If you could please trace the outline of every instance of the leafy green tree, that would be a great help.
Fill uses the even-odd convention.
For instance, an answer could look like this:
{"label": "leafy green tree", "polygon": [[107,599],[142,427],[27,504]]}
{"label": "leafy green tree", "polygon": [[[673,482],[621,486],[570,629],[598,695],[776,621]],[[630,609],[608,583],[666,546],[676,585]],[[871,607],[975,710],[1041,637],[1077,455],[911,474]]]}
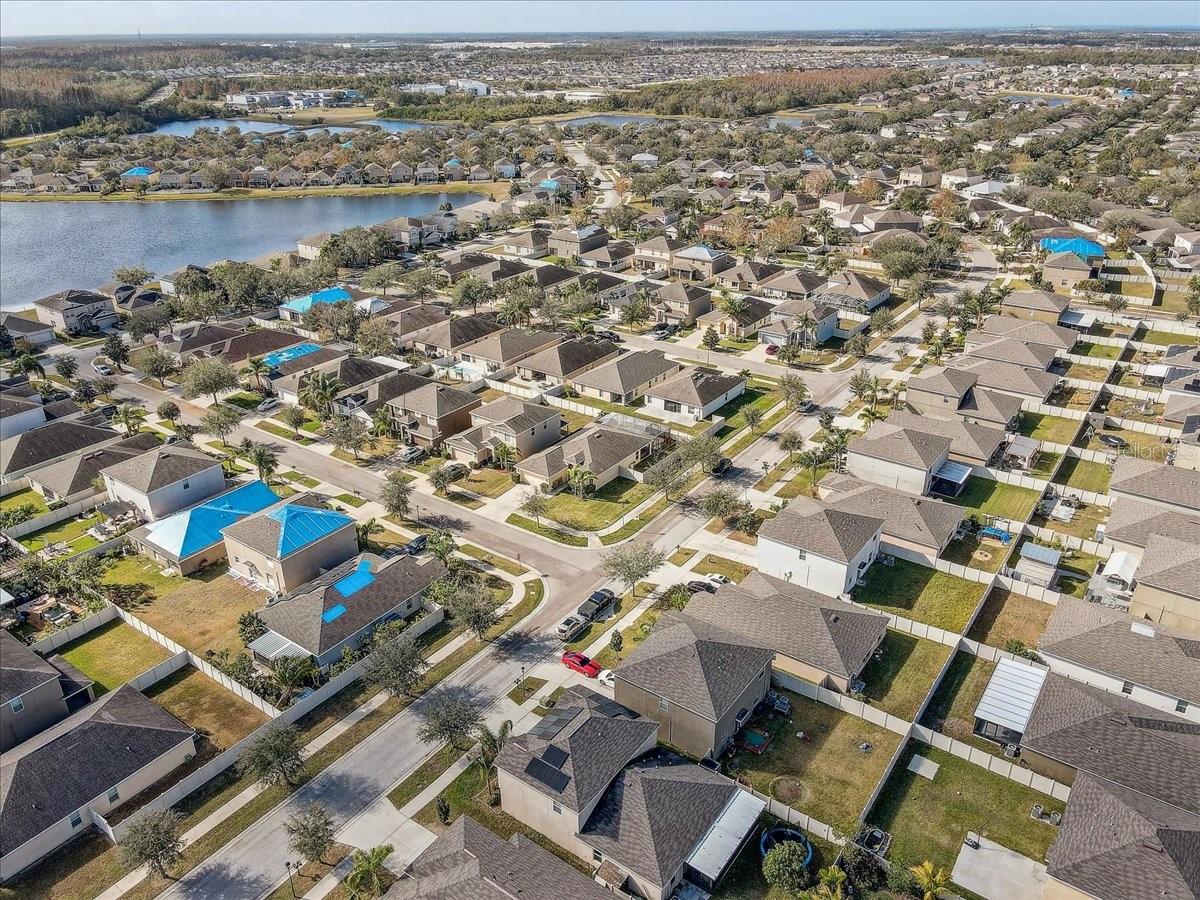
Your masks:
{"label": "leafy green tree", "polygon": [[437,529],[428,535],[427,550],[435,556],[445,566],[449,567],[451,559],[458,548],[457,544],[451,532],[445,529]]}
{"label": "leafy green tree", "polygon": [[228,437],[237,427],[241,419],[241,412],[235,408],[222,404],[210,407],[200,420],[200,428],[203,432],[218,436],[224,445],[228,446]]}
{"label": "leafy green tree", "polygon": [[159,419],[169,422],[173,425],[177,422],[181,413],[178,405],[173,402],[168,400],[158,404],[155,411]]}
{"label": "leafy green tree", "polygon": [[420,686],[427,667],[427,663],[420,647],[412,638],[404,633],[405,623],[401,621],[384,624],[377,628],[372,639],[372,650],[366,665],[366,677],[369,682],[397,696],[413,696]]}
{"label": "leafy green tree", "polygon": [[272,666],[272,680],[280,691],[279,706],[286,708],[297,690],[314,682],[319,675],[311,657],[289,656],[281,656],[274,660]]}
{"label": "leafy green tree", "polygon": [[919,889],[922,893],[922,900],[938,900],[945,891],[949,889],[951,878],[944,868],[935,868],[932,862],[926,860],[919,865],[910,867],[909,871],[915,880]]}
{"label": "leafy green tree", "polygon": [[428,695],[417,712],[422,722],[417,736],[422,742],[434,744],[446,743],[456,750],[465,750],[482,720],[481,714],[476,704],[461,694],[444,690]]}
{"label": "leafy green tree", "polygon": [[268,629],[261,617],[255,611],[249,611],[238,617],[238,631],[241,642],[247,646],[266,633]]}
{"label": "leafy green tree", "polygon": [[146,411],[135,403],[125,402],[118,407],[114,420],[125,428],[127,435],[133,435],[139,431],[146,418]]}
{"label": "leafy green tree", "polygon": [[370,442],[370,428],[357,417],[339,416],[325,426],[326,434],[338,449],[351,452],[356,459],[360,457],[360,453]]}
{"label": "leafy green tree", "polygon": [[469,307],[472,313],[477,312],[478,306],[491,303],[495,298],[495,292],[491,285],[479,278],[472,276],[465,276],[455,286],[452,293],[452,304],[455,309],[464,309]]}
{"label": "leafy green tree", "polygon": [[15,375],[26,374],[35,374],[40,378],[45,378],[45,369],[34,355],[26,352],[16,358],[9,366],[10,372]]}
{"label": "leafy green tree", "polygon": [[113,273],[114,280],[126,284],[136,286],[140,286],[150,281],[153,277],[153,273],[145,267],[140,265],[124,266],[116,268]]}
{"label": "leafy green tree", "polygon": [[381,491],[380,500],[388,514],[404,519],[410,512],[413,489],[411,484],[405,473],[397,470],[390,473],[385,481]]}
{"label": "leafy green tree", "polygon": [[314,800],[292,816],[285,824],[285,830],[289,838],[289,848],[298,854],[305,861],[311,863],[320,863],[333,843],[336,832],[335,823],[327,808]]}
{"label": "leafy green tree", "polygon": [[720,344],[720,336],[713,326],[708,325],[701,339],[702,345],[711,352],[716,350]]}
{"label": "leafy green tree", "polygon": [[243,369],[243,371],[254,379],[255,385],[259,392],[264,392],[264,378],[270,373],[271,367],[262,356],[255,356],[247,359]]}
{"label": "leafy green tree", "polygon": [[269,485],[272,477],[279,467],[279,457],[277,452],[268,445],[259,443],[252,446],[246,454],[246,459],[256,468],[259,479]]}
{"label": "leafy green tree", "polygon": [[700,506],[705,515],[711,518],[727,519],[737,507],[740,501],[737,492],[728,487],[718,487],[703,497],[700,502]]}
{"label": "leafy green tree", "polygon": [[315,372],[304,379],[298,395],[301,403],[322,417],[326,416],[331,412],[333,403],[342,389],[341,383],[335,377],[322,372]]}
{"label": "leafy green tree", "polygon": [[499,618],[495,610],[495,601],[486,585],[480,578],[464,579],[455,595],[451,608],[454,618],[475,634],[480,641],[486,641],[488,631],[497,624]]}
{"label": "leafy green tree", "polygon": [[360,351],[366,356],[386,356],[395,352],[396,347],[392,330],[387,321],[375,317],[364,322],[359,326],[355,338]]}
{"label": "leafy green tree", "polygon": [[145,375],[158,381],[161,389],[165,389],[165,379],[174,372],[176,367],[174,357],[168,353],[156,347],[150,347],[143,351],[139,356],[136,368]]}
{"label": "leafy green tree", "polygon": [[146,864],[161,878],[166,879],[173,868],[181,860],[183,847],[180,835],[183,817],[175,809],[153,810],[140,817],[131,824],[120,844],[121,855],[131,868]]}
{"label": "leafy green tree", "polygon": [[219,393],[237,388],[239,383],[237,372],[229,365],[215,357],[192,361],[182,370],[180,381],[183,398],[190,400],[202,395],[209,395],[215,404]]}
{"label": "leafy green tree", "polygon": [[777,844],[768,851],[762,863],[763,876],[769,886],[787,896],[795,896],[812,884],[813,878],[804,860],[808,851],[804,845],[796,841],[784,841]]}
{"label": "leafy green tree", "polygon": [[441,464],[432,470],[428,476],[430,484],[437,493],[444,494],[454,482],[458,480],[461,471],[457,466],[449,464]]}
{"label": "leafy green tree", "polygon": [[277,415],[280,421],[285,425],[293,430],[294,436],[298,439],[301,437],[300,432],[300,428],[306,423],[308,418],[306,413],[301,407],[289,404],[282,407]]}
{"label": "leafy green tree", "polygon": [[646,542],[632,542],[608,551],[602,555],[602,569],[607,576],[622,583],[627,591],[636,592],[636,586],[664,564],[666,557],[664,552]]}
{"label": "leafy green tree", "polygon": [[534,518],[535,522],[540,525],[540,518],[548,513],[550,505],[549,499],[539,491],[532,488],[523,498],[518,507],[519,511]]}
{"label": "leafy green tree", "polygon": [[295,787],[304,765],[301,753],[302,744],[299,731],[291,724],[274,724],[259,734],[242,752],[238,760],[239,771],[244,775],[250,776],[268,785],[279,784]]}
{"label": "leafy green tree", "polygon": [[78,370],[78,359],[72,355],[64,353],[54,356],[52,360],[52,364],[57,374],[63,378],[69,381],[74,377]]}
{"label": "leafy green tree", "polygon": [[122,337],[119,333],[112,333],[106,338],[101,351],[116,367],[118,372],[124,372],[124,365],[129,359],[130,352]]}
{"label": "leafy green tree", "polygon": [[636,328],[647,322],[650,316],[650,307],[647,294],[639,289],[619,311],[619,319],[622,324],[632,328]]}

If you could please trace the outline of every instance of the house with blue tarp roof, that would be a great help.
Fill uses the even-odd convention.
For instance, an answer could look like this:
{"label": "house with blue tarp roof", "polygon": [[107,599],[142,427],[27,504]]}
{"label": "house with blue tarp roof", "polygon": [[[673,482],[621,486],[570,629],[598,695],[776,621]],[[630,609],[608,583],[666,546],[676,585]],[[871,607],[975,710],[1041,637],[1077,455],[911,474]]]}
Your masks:
{"label": "house with blue tarp roof", "polygon": [[1097,258],[1102,258],[1106,255],[1103,246],[1096,242],[1082,237],[1045,237],[1040,240],[1039,245],[1042,249],[1050,253],[1073,253],[1085,261]]}
{"label": "house with blue tarp roof", "polygon": [[144,166],[135,166],[128,169],[119,176],[122,184],[128,186],[140,183],[144,185],[154,173],[154,169]]}
{"label": "house with blue tarp roof", "polygon": [[278,593],[288,593],[309,582],[321,572],[341,563],[358,552],[358,542],[353,519],[339,511],[328,508],[313,495],[303,495],[275,504],[231,525],[223,530],[231,571]]}
{"label": "house with blue tarp roof", "polygon": [[312,657],[321,669],[341,660],[345,649],[356,649],[382,624],[395,620],[420,618],[422,628],[437,624],[445,614],[440,607],[425,603],[424,595],[433,583],[449,573],[437,559],[398,555],[388,561],[372,553],[360,553],[322,573],[309,583],[285,597],[270,603],[259,613],[268,631],[249,645],[250,653],[262,664],[270,666],[279,658],[289,656]]}
{"label": "house with blue tarp roof", "polygon": [[280,305],[281,314],[285,311],[296,314],[288,318],[300,318],[316,304],[333,304],[353,299],[353,295],[349,289],[340,285],[337,285],[291,299]]}
{"label": "house with blue tarp roof", "polygon": [[239,486],[212,497],[202,503],[151,523],[130,533],[129,540],[143,554],[186,575],[225,558],[226,550],[222,533],[223,529],[279,502],[281,498],[260,479]]}

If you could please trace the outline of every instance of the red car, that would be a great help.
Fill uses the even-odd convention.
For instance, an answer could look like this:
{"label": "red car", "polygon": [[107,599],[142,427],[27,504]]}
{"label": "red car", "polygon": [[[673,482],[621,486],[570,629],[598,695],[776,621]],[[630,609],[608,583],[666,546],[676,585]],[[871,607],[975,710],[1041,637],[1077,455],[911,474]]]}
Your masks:
{"label": "red car", "polygon": [[568,651],[562,654],[561,661],[565,666],[590,678],[596,678],[599,674],[602,667],[586,656],[578,652]]}

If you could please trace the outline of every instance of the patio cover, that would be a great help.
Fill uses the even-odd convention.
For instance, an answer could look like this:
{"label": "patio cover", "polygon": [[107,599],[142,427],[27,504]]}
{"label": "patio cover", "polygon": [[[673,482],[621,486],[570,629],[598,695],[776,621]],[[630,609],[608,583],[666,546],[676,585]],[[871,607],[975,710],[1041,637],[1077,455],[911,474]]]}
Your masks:
{"label": "patio cover", "polygon": [[1133,584],[1134,576],[1138,563],[1137,559],[1127,551],[1117,551],[1112,554],[1105,565],[1102,573],[1105,580],[1119,579],[1127,588]]}
{"label": "patio cover", "polygon": [[1162,364],[1150,364],[1145,367],[1143,374],[1145,377],[1164,378],[1169,374],[1169,366]]}
{"label": "patio cover", "polygon": [[1030,437],[1019,435],[1011,440],[1005,454],[1025,460],[1031,459],[1038,449],[1038,442]]}
{"label": "patio cover", "polygon": [[970,477],[973,471],[972,467],[956,461],[946,460],[934,474],[934,477],[956,485],[964,485]]}
{"label": "patio cover", "polygon": [[1082,310],[1069,309],[1060,317],[1059,324],[1063,326],[1088,330],[1096,321],[1096,313]]}
{"label": "patio cover", "polygon": [[1024,733],[1043,684],[1047,670],[1003,658],[998,664],[975,710],[975,717],[1019,733]]}
{"label": "patio cover", "polygon": [[283,636],[269,630],[248,645],[248,649],[262,658],[271,661],[284,656],[307,657],[312,655],[308,652]]}
{"label": "patio cover", "polygon": [[688,857],[687,864],[694,870],[715,884],[743,844],[747,836],[752,830],[766,806],[765,802],[747,791],[739,789]]}

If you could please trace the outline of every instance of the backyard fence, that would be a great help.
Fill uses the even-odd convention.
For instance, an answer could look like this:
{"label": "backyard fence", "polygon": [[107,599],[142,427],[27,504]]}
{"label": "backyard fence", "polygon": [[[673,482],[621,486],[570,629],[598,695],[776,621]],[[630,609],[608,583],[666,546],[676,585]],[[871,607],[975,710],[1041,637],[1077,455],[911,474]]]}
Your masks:
{"label": "backyard fence", "polygon": [[21,476],[9,481],[4,481],[0,482],[0,498],[28,489],[30,486],[29,480],[27,476]]}
{"label": "backyard fence", "polygon": [[17,540],[42,529],[50,527],[77,516],[89,510],[95,509],[107,496],[103,494],[98,494],[91,497],[70,503],[5,529],[5,533],[12,539]]}
{"label": "backyard fence", "polygon": [[109,604],[95,614],[79,620],[31,644],[30,649],[43,656],[53,652],[59,648],[118,618],[119,614],[115,606]]}
{"label": "backyard fence", "polygon": [[800,812],[780,801],[756,790],[752,787],[737,781],[738,787],[765,802],[768,813],[788,823],[829,842],[839,845],[844,844],[844,839],[829,825],[819,820]]}
{"label": "backyard fence", "polygon": [[1001,483],[1037,491],[1040,495],[1049,484],[1049,480],[1037,478],[1018,472],[1012,472],[990,467],[974,467],[974,473],[978,476]]}
{"label": "backyard fence", "polygon": [[921,725],[913,725],[911,737],[965,760],[1014,782],[1065,802],[1071,793],[1069,787],[1014,763]]}

